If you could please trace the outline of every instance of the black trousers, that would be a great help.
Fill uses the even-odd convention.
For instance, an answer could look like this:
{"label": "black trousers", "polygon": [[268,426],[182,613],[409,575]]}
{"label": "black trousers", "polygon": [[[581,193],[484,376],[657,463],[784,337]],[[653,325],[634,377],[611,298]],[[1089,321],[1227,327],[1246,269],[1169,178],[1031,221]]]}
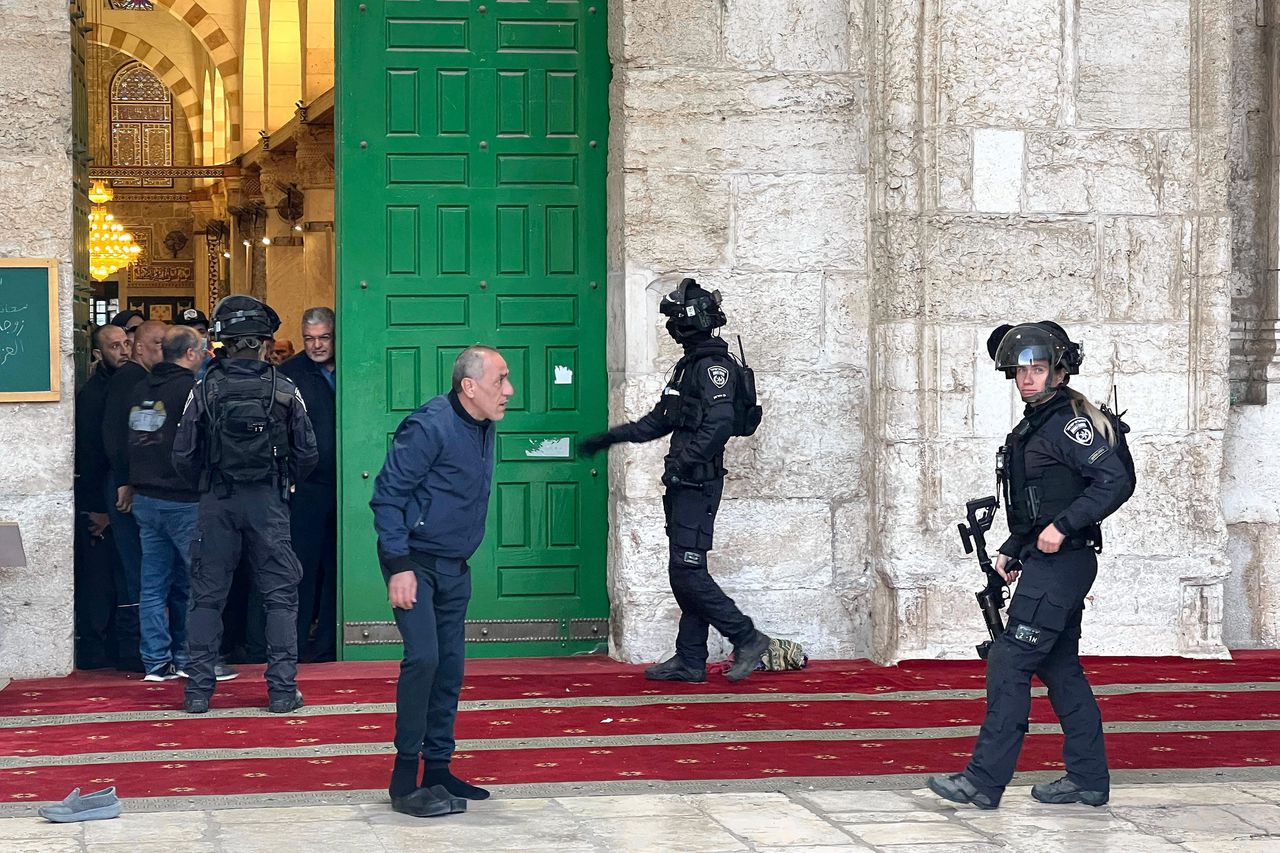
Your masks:
{"label": "black trousers", "polygon": [[690,667],[704,668],[708,655],[709,627],[714,627],[737,647],[751,639],[755,631],[753,623],[723,591],[708,571],[708,553],[713,547],[714,525],[723,490],[723,477],[699,486],[669,487],[663,498],[669,547],[669,579],[674,596],[681,610],[675,653]]}
{"label": "black trousers", "polygon": [[265,603],[267,655],[266,681],[271,698],[291,697],[296,687],[297,659],[296,628],[298,586],[302,570],[290,545],[289,508],[274,484],[239,485],[226,497],[210,491],[200,499],[198,539],[193,543],[190,612],[188,620],[188,643],[190,654],[186,692],[190,697],[207,698],[214,694],[216,665],[221,642],[222,616],[237,564],[243,554],[249,562]]}
{"label": "black trousers", "polygon": [[[332,660],[336,659],[337,535],[336,487],[332,484],[304,484],[298,485],[290,503],[292,542],[303,571],[300,587],[297,629],[299,652],[301,658],[315,660]],[[308,646],[307,642],[313,623],[315,627],[314,643]]]}
{"label": "black trousers", "polygon": [[393,607],[393,614],[403,641],[404,653],[397,684],[395,745],[399,756],[421,756],[427,764],[442,767],[449,762],[454,751],[454,729],[465,664],[465,616],[471,593],[471,574],[465,562],[434,559],[428,555],[415,554],[417,586],[417,602],[409,611]]}
{"label": "black trousers", "polygon": [[1023,554],[1023,573],[1008,608],[1008,628],[993,644],[987,661],[987,712],[965,775],[979,790],[998,800],[1013,775],[1029,722],[1031,679],[1034,674],[1044,683],[1064,734],[1063,759],[1069,779],[1088,790],[1109,791],[1109,778],[1100,711],[1080,662],[1079,649],[1084,600],[1097,574],[1097,557],[1088,547],[1046,555],[1032,547]]}
{"label": "black trousers", "polygon": [[114,564],[115,611],[113,621],[116,644],[116,665],[120,670],[140,672],[144,671],[140,654],[140,630],[139,607],[141,587],[141,546],[138,525],[131,513],[123,513],[116,509],[117,491],[113,478],[109,477],[103,485],[110,520],[111,538],[117,550],[117,559]]}
{"label": "black trousers", "polygon": [[113,623],[116,607],[115,577],[119,560],[111,527],[107,528],[102,537],[96,538],[89,533],[87,514],[77,513],[75,535],[74,570],[75,583],[74,598],[76,638],[76,665],[83,670],[114,666],[117,654]]}

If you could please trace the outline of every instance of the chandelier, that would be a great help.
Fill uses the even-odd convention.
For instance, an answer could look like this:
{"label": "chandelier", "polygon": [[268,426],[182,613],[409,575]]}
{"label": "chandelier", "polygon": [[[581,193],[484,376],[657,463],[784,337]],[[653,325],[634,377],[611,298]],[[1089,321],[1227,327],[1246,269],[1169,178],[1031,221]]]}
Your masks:
{"label": "chandelier", "polygon": [[133,236],[114,220],[114,216],[106,211],[105,203],[113,199],[113,192],[105,186],[104,181],[94,181],[88,195],[93,204],[89,217],[89,263],[90,273],[97,281],[102,281],[120,269],[134,263],[142,248],[134,242]]}

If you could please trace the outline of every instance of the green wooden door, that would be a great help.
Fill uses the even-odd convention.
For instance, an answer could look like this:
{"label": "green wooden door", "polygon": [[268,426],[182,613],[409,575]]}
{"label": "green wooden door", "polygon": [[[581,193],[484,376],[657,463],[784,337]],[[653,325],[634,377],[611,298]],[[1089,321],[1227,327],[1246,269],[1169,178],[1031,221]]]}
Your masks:
{"label": "green wooden door", "polygon": [[375,555],[375,536],[367,500],[398,422],[428,398],[448,390],[452,362],[463,347],[480,341],[500,348],[509,363],[516,393],[499,428],[496,469],[486,540],[472,561],[473,599],[468,616],[469,652],[486,656],[572,653],[592,649],[606,640],[608,607],[605,583],[607,489],[604,468],[575,458],[576,440],[606,425],[604,246],[608,64],[604,5],[550,0],[340,0],[337,127],[340,476],[343,654],[348,660],[393,657],[400,653]]}

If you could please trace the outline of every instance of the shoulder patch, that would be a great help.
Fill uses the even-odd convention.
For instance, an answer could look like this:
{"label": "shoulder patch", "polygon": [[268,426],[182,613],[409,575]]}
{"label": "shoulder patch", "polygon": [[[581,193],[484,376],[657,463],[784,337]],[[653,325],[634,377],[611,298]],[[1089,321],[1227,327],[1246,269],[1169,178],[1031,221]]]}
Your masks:
{"label": "shoulder patch", "polygon": [[716,388],[724,388],[728,382],[729,376],[729,372],[726,367],[719,365],[715,365],[707,368],[709,379]]}
{"label": "shoulder patch", "polygon": [[1064,434],[1073,441],[1088,448],[1094,441],[1094,429],[1090,419],[1081,415],[1070,420],[1064,427]]}

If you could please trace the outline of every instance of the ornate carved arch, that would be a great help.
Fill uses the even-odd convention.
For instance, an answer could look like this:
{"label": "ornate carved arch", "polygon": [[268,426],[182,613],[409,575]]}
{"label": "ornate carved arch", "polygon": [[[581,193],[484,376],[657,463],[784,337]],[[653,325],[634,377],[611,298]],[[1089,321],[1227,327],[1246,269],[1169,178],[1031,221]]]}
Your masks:
{"label": "ornate carved arch", "polygon": [[229,137],[231,144],[239,143],[241,136],[241,89],[240,62],[236,46],[220,27],[215,19],[195,0],[154,0],[157,4],[166,8],[176,17],[188,25],[199,40],[205,47],[222,78],[228,105]]}
{"label": "ornate carved arch", "polygon": [[139,61],[153,72],[169,89],[185,115],[192,141],[193,161],[199,159],[202,142],[202,108],[197,91],[180,69],[157,48],[132,34],[105,24],[98,24],[88,38],[91,43],[110,48]]}

